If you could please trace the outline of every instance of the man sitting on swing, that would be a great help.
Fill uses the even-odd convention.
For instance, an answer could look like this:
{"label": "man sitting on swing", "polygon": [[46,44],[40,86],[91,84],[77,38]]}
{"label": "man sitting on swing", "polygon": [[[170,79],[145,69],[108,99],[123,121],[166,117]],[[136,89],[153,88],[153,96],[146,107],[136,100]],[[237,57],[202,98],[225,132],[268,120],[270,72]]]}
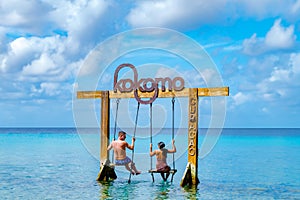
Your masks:
{"label": "man sitting on swing", "polygon": [[[156,168],[157,172],[162,172],[160,173],[164,181],[166,181],[168,178],[170,174],[170,166],[168,166],[166,161],[167,157],[167,153],[174,153],[176,152],[175,141],[173,138],[172,143],[172,148],[174,149],[169,150],[165,148],[164,149],[165,145],[164,142],[159,142],[158,144],[158,148],[160,149],[152,151],[152,143],[150,143],[150,155],[151,157],[155,155],[156,155],[157,160],[156,164]],[[166,173],[166,177],[165,178],[164,173]]]}
{"label": "man sitting on swing", "polygon": [[110,145],[108,146],[107,150],[109,150],[113,148],[114,152],[115,162],[116,165],[124,165],[127,170],[134,175],[134,174],[137,175],[141,173],[141,172],[136,169],[135,165],[132,161],[127,155],[126,157],[126,148],[132,150],[134,149],[134,145],[135,139],[133,136],[132,140],[132,144],[130,145],[125,141],[126,137],[126,132],[122,131],[120,131],[118,135],[118,140],[112,141]]}

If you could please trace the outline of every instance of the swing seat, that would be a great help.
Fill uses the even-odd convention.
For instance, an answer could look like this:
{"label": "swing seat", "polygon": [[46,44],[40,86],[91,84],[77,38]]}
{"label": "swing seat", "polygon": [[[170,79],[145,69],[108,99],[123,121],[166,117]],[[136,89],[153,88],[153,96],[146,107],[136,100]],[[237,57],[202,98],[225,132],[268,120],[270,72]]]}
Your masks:
{"label": "swing seat", "polygon": [[123,165],[118,165],[114,163],[109,163],[108,166],[112,168],[118,167],[121,166],[125,166]]}
{"label": "swing seat", "polygon": [[[159,171],[156,169],[151,169],[147,171],[150,173],[151,173],[153,183],[154,181],[154,175],[152,174],[157,173],[161,174],[162,177],[164,181],[167,181],[168,177],[171,173],[172,177],[171,175],[171,182],[173,182],[173,179],[174,175],[177,171],[177,169],[171,169],[171,170],[167,172]],[[165,178],[164,174],[165,175],[166,174],[170,174]]]}
{"label": "swing seat", "polygon": [[166,173],[175,174],[177,171],[177,169],[171,169],[169,172],[157,171],[157,169],[151,169],[147,171],[150,173]]}

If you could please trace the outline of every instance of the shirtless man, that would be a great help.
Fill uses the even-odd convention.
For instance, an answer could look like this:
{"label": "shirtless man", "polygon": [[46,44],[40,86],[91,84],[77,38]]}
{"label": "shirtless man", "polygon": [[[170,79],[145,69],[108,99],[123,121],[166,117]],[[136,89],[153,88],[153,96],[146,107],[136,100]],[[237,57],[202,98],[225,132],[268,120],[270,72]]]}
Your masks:
{"label": "shirtless man", "polygon": [[110,145],[108,146],[107,150],[111,150],[113,147],[114,152],[115,162],[116,165],[125,165],[125,168],[129,171],[134,175],[135,174],[137,175],[141,173],[141,172],[136,169],[135,165],[127,155],[126,157],[126,147],[131,150],[135,149],[134,148],[134,144],[135,140],[134,136],[132,139],[132,144],[130,145],[125,141],[126,137],[126,133],[124,131],[120,131],[118,136],[118,140],[112,141]]}
{"label": "shirtless man", "polygon": [[[176,152],[175,141],[173,138],[172,143],[172,148],[171,150],[164,148],[165,146],[164,142],[159,142],[158,144],[158,148],[160,149],[152,151],[152,142],[150,145],[150,155],[151,157],[155,155],[156,155],[157,160],[156,164],[156,168],[158,172],[161,172],[161,175],[164,180],[166,180],[170,174],[169,173],[169,172],[171,168],[168,166],[166,161],[167,157],[167,153],[174,153]],[[166,175],[166,179],[164,176],[164,172],[167,173]]]}

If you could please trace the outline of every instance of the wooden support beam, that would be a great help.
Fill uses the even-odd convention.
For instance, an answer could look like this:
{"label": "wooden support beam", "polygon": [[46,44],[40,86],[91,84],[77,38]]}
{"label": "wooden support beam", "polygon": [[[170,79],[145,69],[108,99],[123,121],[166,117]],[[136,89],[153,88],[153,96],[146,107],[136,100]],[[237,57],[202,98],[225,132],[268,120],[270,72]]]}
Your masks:
{"label": "wooden support beam", "polygon": [[109,144],[109,127],[110,127],[109,123],[110,115],[110,105],[109,92],[107,91],[102,91],[101,94],[101,121],[100,146],[100,163],[102,163],[103,164],[106,159],[108,159],[109,154],[107,150],[107,148]]}
{"label": "wooden support beam", "polygon": [[[208,96],[228,96],[229,94],[229,87],[219,87],[215,88],[197,88],[198,92],[198,96],[203,96],[201,97]],[[189,95],[189,88],[184,88],[183,90],[179,91],[162,91],[160,88],[158,94],[158,98],[162,98],[183,97],[188,97]],[[102,98],[102,91],[78,91],[77,93],[77,97],[78,99],[97,98]],[[134,92],[124,92],[122,93],[118,91],[117,92],[111,91],[109,91],[109,97],[112,98],[134,98]],[[149,98],[153,97],[154,92],[142,92],[138,91],[138,96],[141,98]]]}
{"label": "wooden support beam", "polygon": [[188,121],[189,119],[188,126],[188,161],[190,164],[191,176],[193,185],[197,185],[199,181],[198,178],[198,92],[197,88],[192,88],[190,89],[189,90],[189,102]]}
{"label": "wooden support beam", "polygon": [[188,124],[188,165],[181,182],[181,186],[191,185],[195,185],[195,186],[199,183],[198,176],[198,91],[200,91],[196,88],[192,88],[190,89],[189,90],[189,97]]}

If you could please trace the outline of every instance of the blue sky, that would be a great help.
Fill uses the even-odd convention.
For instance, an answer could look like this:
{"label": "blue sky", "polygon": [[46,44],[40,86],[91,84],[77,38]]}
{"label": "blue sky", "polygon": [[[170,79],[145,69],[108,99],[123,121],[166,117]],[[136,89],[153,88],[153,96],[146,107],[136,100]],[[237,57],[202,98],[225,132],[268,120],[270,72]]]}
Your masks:
{"label": "blue sky", "polygon": [[204,1],[194,0],[188,1],[180,0],[134,1],[74,0],[70,1],[58,0],[36,0],[20,1],[14,0],[8,1],[0,0],[0,127],[73,127],[74,123],[72,106],[73,90],[77,74],[89,52],[93,50],[97,44],[118,33],[136,28],[149,27],[158,27],[172,29],[184,34],[191,38],[203,46],[215,63],[221,75],[225,85],[230,87],[230,96],[226,98],[226,112],[225,127],[300,127],[300,41],[300,0],[264,0],[258,1],[234,0],[230,1],[218,0]]}

